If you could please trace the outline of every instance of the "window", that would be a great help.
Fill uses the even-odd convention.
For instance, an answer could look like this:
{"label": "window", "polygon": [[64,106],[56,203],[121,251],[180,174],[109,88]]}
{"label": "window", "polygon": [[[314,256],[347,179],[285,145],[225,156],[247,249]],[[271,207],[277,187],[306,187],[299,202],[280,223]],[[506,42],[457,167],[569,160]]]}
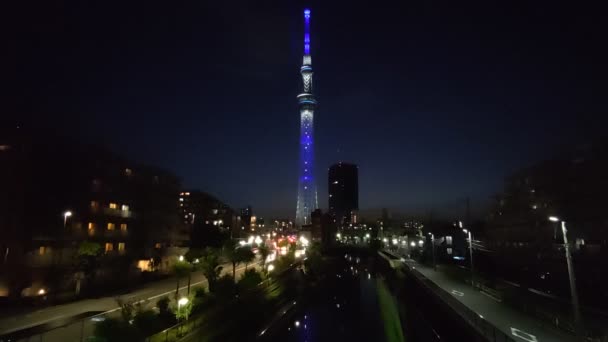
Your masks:
{"label": "window", "polygon": [[129,207],[128,205],[124,205],[124,203],[121,207],[121,210],[124,211],[129,211]]}
{"label": "window", "polygon": [[113,247],[113,243],[107,242],[105,245],[105,252],[107,253],[113,251],[114,245]]}
{"label": "window", "polygon": [[95,224],[96,223],[90,222],[88,224],[88,230],[90,231],[95,230],[96,227]]}
{"label": "window", "polygon": [[124,232],[128,231],[127,230],[127,224],[125,223],[121,223],[120,226],[120,230]]}
{"label": "window", "polygon": [[128,177],[132,176],[132,170],[130,168],[126,168],[125,171],[125,175]]}
{"label": "window", "polygon": [[448,245],[452,245],[452,237],[450,236],[446,236],[446,244]]}
{"label": "window", "polygon": [[111,203],[113,202],[109,203],[109,208],[112,209],[117,209],[117,204],[115,203]]}
{"label": "window", "polygon": [[154,248],[159,249],[161,248],[161,243],[155,243]]}
{"label": "window", "polygon": [[107,223],[107,230],[114,230],[115,228],[115,224],[113,223]]}
{"label": "window", "polygon": [[99,206],[99,202],[95,201],[91,201],[90,204],[91,209],[97,209]]}
{"label": "window", "polygon": [[47,253],[47,247],[45,246],[40,246],[38,252],[39,255],[43,255]]}
{"label": "window", "polygon": [[119,242],[118,245],[118,251],[120,252],[124,252],[125,250],[125,243],[123,242]]}

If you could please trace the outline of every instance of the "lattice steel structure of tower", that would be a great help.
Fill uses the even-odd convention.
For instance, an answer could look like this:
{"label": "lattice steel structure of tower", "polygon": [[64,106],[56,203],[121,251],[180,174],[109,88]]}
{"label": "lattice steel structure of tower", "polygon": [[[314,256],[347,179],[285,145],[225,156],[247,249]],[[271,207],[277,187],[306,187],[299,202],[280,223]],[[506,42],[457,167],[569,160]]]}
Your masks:
{"label": "lattice steel structure of tower", "polygon": [[311,13],[309,9],[304,9],[304,22],[305,26],[304,37],[304,49],[303,64],[301,68],[301,74],[303,82],[303,91],[298,96],[301,123],[300,130],[300,155],[299,170],[298,191],[296,215],[296,225],[300,227],[303,225],[310,224],[311,219],[310,215],[312,211],[318,208],[316,184],[314,174],[314,124],[313,126],[314,111],[317,103],[313,95],[313,75],[310,51],[310,21]]}

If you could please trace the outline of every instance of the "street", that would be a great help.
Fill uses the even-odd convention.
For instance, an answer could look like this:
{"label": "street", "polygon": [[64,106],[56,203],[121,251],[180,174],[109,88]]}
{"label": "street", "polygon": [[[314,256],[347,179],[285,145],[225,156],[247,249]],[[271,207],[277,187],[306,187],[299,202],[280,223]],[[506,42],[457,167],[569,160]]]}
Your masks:
{"label": "street", "polygon": [[464,304],[500,330],[519,341],[534,342],[563,341],[578,341],[575,337],[562,332],[548,326],[536,318],[520,312],[512,308],[490,295],[473,288],[469,285],[452,278],[441,272],[441,267],[436,271],[431,267],[417,263],[413,260],[409,259],[405,261],[408,267],[413,268]]}
{"label": "street", "polygon": [[[106,317],[112,317],[119,314],[120,309],[116,302],[116,295],[93,299],[86,299],[74,302],[40,309],[25,313],[0,318],[0,335],[6,334],[77,315],[91,311],[96,311],[100,313],[45,333],[41,336],[40,341],[81,341],[92,335],[95,321],[102,320]],[[134,291],[120,296],[124,300],[136,301],[146,305],[154,306],[158,298],[165,296],[172,298],[176,288],[176,279],[173,277],[160,281],[146,284]],[[207,281],[199,271],[192,274],[191,286],[207,286]],[[179,294],[183,295],[187,294],[187,279],[183,278],[180,282]],[[223,264],[222,274],[232,274],[231,264]],[[245,270],[245,266],[236,267],[237,278]],[[249,268],[256,267],[257,262],[249,264]]]}

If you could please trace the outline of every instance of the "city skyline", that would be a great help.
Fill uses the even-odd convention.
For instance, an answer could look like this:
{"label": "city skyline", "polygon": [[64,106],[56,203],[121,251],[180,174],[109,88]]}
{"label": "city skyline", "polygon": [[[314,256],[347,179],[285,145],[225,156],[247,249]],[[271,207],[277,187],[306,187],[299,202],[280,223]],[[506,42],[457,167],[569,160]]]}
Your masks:
{"label": "city skyline", "polygon": [[[436,6],[411,3],[389,12],[379,8],[312,3],[315,19],[313,49],[318,57],[315,67],[318,77],[316,95],[322,104],[317,122],[317,174],[323,174],[328,166],[342,160],[360,165],[361,208],[400,208],[406,212],[448,206],[467,196],[478,204],[500,190],[505,176],[516,169],[602,135],[606,104],[599,101],[599,77],[605,70],[599,22],[589,10],[554,7],[546,16],[539,5],[492,8],[458,5]],[[166,8],[150,4],[145,17],[136,5],[127,5],[123,14],[83,6],[78,14],[67,12],[58,20],[47,19],[63,10],[52,6],[14,25],[20,38],[14,50],[18,66],[8,74],[16,77],[6,106],[9,119],[28,125],[38,125],[106,146],[135,160],[168,168],[180,176],[185,186],[209,192],[236,208],[251,204],[264,216],[292,216],[299,163],[294,148],[298,143],[295,96],[299,93],[297,73],[301,50],[301,5],[293,4],[236,8],[220,4],[171,9],[181,22],[156,20],[164,17]],[[327,208],[325,183],[319,184],[320,208]],[[110,16],[116,24],[107,25]]]}

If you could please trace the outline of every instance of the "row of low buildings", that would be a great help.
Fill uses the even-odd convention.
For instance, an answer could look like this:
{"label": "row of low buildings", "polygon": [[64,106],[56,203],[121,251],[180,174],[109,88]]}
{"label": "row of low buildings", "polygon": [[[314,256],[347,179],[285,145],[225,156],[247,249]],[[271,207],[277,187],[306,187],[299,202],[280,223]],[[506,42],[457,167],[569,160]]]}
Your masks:
{"label": "row of low buildings", "polygon": [[[83,242],[92,242],[101,247],[101,256],[95,277],[98,282],[127,278],[126,274],[136,278],[141,271],[168,271],[171,262],[187,248],[191,231],[196,220],[202,220],[226,230],[231,230],[235,215],[229,207],[214,197],[199,191],[184,191],[178,178],[170,172],[159,168],[132,162],[98,146],[83,144],[74,140],[15,127],[5,128],[0,137],[0,227],[2,237],[0,241],[0,296],[36,295],[53,291],[66,291],[74,286],[74,274],[79,272],[78,252]],[[122,272],[116,278],[114,272]]]}

